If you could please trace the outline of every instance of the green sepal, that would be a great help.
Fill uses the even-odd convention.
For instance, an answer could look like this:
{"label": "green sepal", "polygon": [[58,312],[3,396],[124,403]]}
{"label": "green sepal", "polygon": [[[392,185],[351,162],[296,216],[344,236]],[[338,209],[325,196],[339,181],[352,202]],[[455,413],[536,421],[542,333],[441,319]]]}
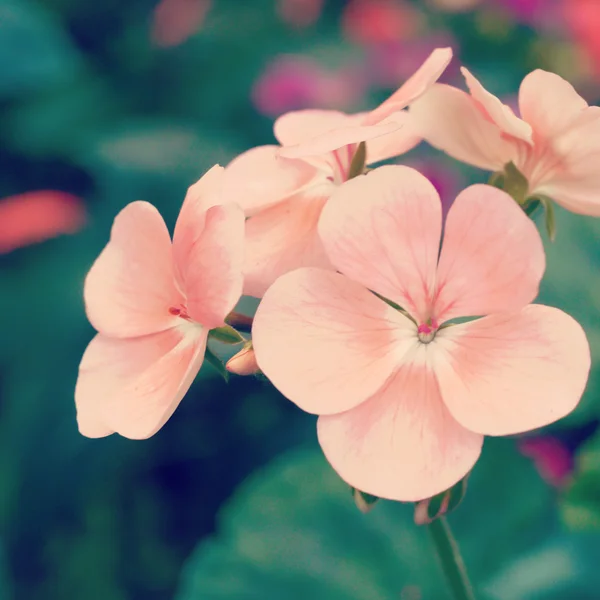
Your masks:
{"label": "green sepal", "polygon": [[209,336],[214,339],[220,342],[231,345],[246,342],[246,339],[235,329],[229,325],[224,325],[224,326],[212,329],[209,332]]}
{"label": "green sepal", "polygon": [[493,173],[490,177],[488,181],[488,185],[495,187],[501,190],[505,189],[504,188],[505,176],[502,171],[498,171]]}
{"label": "green sepal", "polygon": [[545,220],[546,230],[548,234],[550,241],[554,242],[556,235],[556,220],[554,208],[554,205],[551,199],[546,196],[540,195],[536,197],[540,203],[544,208],[545,216]]}
{"label": "green sepal", "polygon": [[466,493],[468,475],[447,490],[430,498],[415,503],[415,508],[414,519],[416,524],[421,525],[428,524],[437,519],[455,510],[461,503]]}
{"label": "green sepal", "polygon": [[366,161],[367,155],[366,144],[364,141],[359,144],[353,157],[350,166],[348,174],[348,180],[358,176],[363,174],[365,171]]}
{"label": "green sepal", "polygon": [[217,370],[217,371],[223,378],[228,384],[229,380],[229,373],[226,369],[225,364],[207,347],[205,354],[205,359],[211,366]]}
{"label": "green sepal", "polygon": [[504,170],[504,180],[502,189],[512,197],[519,205],[523,205],[526,200],[529,187],[529,183],[527,179],[519,170],[512,161],[505,165]]}
{"label": "green sepal", "polygon": [[359,510],[364,514],[365,514],[371,511],[379,500],[379,498],[370,494],[361,491],[355,488],[351,488],[351,492],[356,505]]}

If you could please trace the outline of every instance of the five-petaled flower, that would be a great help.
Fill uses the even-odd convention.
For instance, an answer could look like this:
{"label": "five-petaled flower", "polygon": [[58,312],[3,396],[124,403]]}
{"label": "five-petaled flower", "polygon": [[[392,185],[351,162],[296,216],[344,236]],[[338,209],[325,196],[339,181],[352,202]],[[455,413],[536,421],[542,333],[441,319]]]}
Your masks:
{"label": "five-petaled flower", "polygon": [[[324,209],[318,228],[330,260],[338,272],[306,267],[281,276],[266,293],[254,319],[253,338],[258,366],[284,395],[308,412],[318,414],[318,440],[332,466],[349,485],[379,497],[405,501],[422,500],[448,488],[470,471],[480,453],[484,435],[507,435],[534,429],[555,421],[575,409],[585,386],[590,366],[589,347],[583,330],[572,318],[556,308],[533,304],[546,265],[541,238],[532,222],[506,193],[484,184],[472,186],[460,193],[447,215],[441,252],[442,212],[438,193],[422,175],[408,167],[386,166],[351,181],[337,191]],[[479,317],[457,324],[455,318]]]}
{"label": "five-petaled flower", "polygon": [[85,282],[85,300],[88,317],[98,333],[90,343],[82,359],[75,395],[80,433],[90,437],[101,437],[116,432],[126,437],[138,439],[151,436],[168,420],[189,388],[203,362],[209,330],[224,325],[225,316],[233,309],[242,292],[244,214],[236,205],[219,205],[223,174],[223,168],[216,166],[188,191],[176,225],[172,242],[162,217],[150,203],[136,201],[124,208],[115,220],[109,242],[94,264]]}
{"label": "five-petaled flower", "polygon": [[351,115],[331,110],[305,110],[288,113],[276,120],[273,133],[282,146],[263,146],[247,151],[235,159],[226,169],[226,196],[236,199],[249,218],[246,223],[245,294],[261,297],[269,286],[281,275],[295,268],[306,266],[331,267],[316,230],[322,210],[332,193],[352,176],[351,167],[361,142],[366,142],[366,162],[370,164],[399,155],[413,148],[421,139],[412,128],[405,108],[429,89],[442,73],[452,58],[451,48],[436,49],[416,73],[388,99],[371,112]]}
{"label": "five-petaled flower", "polygon": [[585,215],[600,216],[600,171],[597,164],[600,159],[600,107],[588,105],[572,86],[558,75],[540,70],[534,71],[525,77],[520,87],[519,98],[520,119],[510,108],[484,89],[480,83],[470,72],[462,68],[470,94],[447,85],[436,84],[410,107],[414,127],[429,143],[457,159],[481,168],[496,171],[502,170],[506,164],[512,161],[529,182],[528,194],[548,196],[568,210]]}

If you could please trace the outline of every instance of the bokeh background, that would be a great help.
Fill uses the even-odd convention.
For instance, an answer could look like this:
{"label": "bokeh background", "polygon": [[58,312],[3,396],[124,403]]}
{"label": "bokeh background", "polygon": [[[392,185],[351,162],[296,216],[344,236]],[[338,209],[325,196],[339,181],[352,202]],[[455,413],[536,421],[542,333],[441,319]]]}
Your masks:
{"label": "bokeh background", "polygon": [[[82,299],[83,276],[107,240],[114,215],[131,200],[144,199],[156,204],[172,227],[187,188],[215,163],[224,164],[248,147],[273,142],[272,119],[291,109],[319,107],[353,111],[375,106],[408,77],[434,47],[452,45],[456,57],[443,80],[462,87],[458,64],[466,64],[492,92],[513,103],[522,76],[538,66],[564,75],[592,104],[600,98],[600,3],[595,0],[181,0],[0,0],[0,598],[36,600],[305,600],[445,600],[447,596],[424,529],[412,525],[411,507],[382,502],[366,517],[356,510],[346,486],[333,474],[316,448],[314,422],[257,378],[232,378],[228,386],[206,366],[171,421],[153,438],[139,443],[116,437],[90,441],[77,434],[73,398],[78,362],[93,333],[85,317]],[[574,314],[588,332],[595,363],[586,395],[575,413],[549,429],[518,438],[489,441],[472,477],[465,502],[451,518],[481,598],[501,600],[600,599],[600,396],[600,222],[558,210],[558,240],[548,247],[548,269],[540,299]],[[416,167],[432,179],[448,203],[462,186],[485,177],[422,145],[399,161]]]}

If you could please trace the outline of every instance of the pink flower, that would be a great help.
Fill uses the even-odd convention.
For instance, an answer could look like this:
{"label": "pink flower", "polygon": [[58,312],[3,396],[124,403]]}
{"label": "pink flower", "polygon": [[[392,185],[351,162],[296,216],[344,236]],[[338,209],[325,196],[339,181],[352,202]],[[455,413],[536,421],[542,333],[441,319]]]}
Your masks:
{"label": "pink flower", "polygon": [[85,282],[85,300],[88,317],[98,333],[87,348],[81,362],[75,395],[80,433],[89,437],[102,437],[116,432],[126,437],[137,439],[150,437],[168,420],[189,388],[203,362],[209,330],[223,325],[225,317],[238,301],[242,287],[243,241],[243,214],[235,205],[215,206],[221,186],[223,168],[215,167],[189,190],[176,225],[172,243],[163,219],[153,206],[145,202],[134,202],[123,209],[115,219],[109,242],[92,267]]}
{"label": "pink flower", "polygon": [[477,79],[463,68],[470,94],[446,85],[438,84],[410,107],[415,127],[428,142],[457,159],[481,168],[496,171],[512,161],[529,181],[529,195],[538,194],[548,196],[567,209],[580,214],[600,216],[600,170],[596,167],[600,156],[600,108],[588,105],[576,92],[570,84],[557,75],[540,70],[530,73],[522,82],[519,94],[520,119],[510,108],[484,89]]}
{"label": "pink flower", "polygon": [[350,70],[330,71],[323,68],[316,62],[302,56],[284,55],[278,57],[270,63],[253,87],[252,94],[253,104],[260,113],[270,116],[278,116],[287,111],[315,107],[348,107],[357,102],[364,92],[364,85],[358,76]]}
{"label": "pink flower", "polygon": [[[441,200],[432,185],[419,173],[406,167],[387,165],[349,182],[337,191],[323,211],[319,227],[328,256],[339,273],[313,268],[298,269],[281,277],[266,293],[254,319],[253,340],[258,366],[283,394],[307,412],[318,414],[318,437],[328,461],[349,485],[379,497],[405,501],[423,500],[450,487],[469,471],[479,457],[484,435],[507,435],[541,427],[573,411],[585,387],[590,366],[589,348],[583,330],[573,319],[558,309],[532,304],[546,264],[542,243],[534,225],[506,193],[484,184],[469,187],[458,196],[448,214],[441,253],[438,257],[442,227]],[[488,315],[459,324],[450,322],[457,317]]]}
{"label": "pink flower", "polygon": [[288,24],[298,28],[303,28],[314,24],[320,17],[323,10],[324,0],[278,0],[277,11],[281,19]]}
{"label": "pink flower", "polygon": [[0,200],[0,254],[7,253],[22,247],[37,243],[65,234],[77,233],[84,226],[86,219],[85,209],[80,199],[68,193],[50,190],[42,190],[29,192],[5,198]]}
{"label": "pink flower", "polygon": [[367,141],[367,162],[371,163],[404,153],[420,141],[411,128],[403,108],[428,89],[439,77],[451,58],[451,49],[437,49],[406,83],[387,100],[372,112],[350,115],[336,111],[308,110],[288,113],[277,120],[274,127],[275,136],[282,146],[263,146],[250,150],[236,158],[226,169],[226,197],[235,198],[249,218],[246,223],[245,294],[260,297],[272,282],[287,271],[304,266],[330,266],[316,229],[321,212],[332,192],[352,175],[350,169],[360,141]]}
{"label": "pink flower", "polygon": [[573,455],[569,448],[562,441],[554,437],[544,435],[524,438],[518,441],[518,446],[522,454],[531,458],[540,474],[547,482],[556,487],[563,487],[569,480],[573,471],[574,465]]}
{"label": "pink flower", "polygon": [[212,0],[161,0],[154,10],[152,33],[152,40],[158,47],[173,47],[181,44],[201,29],[212,6]]}

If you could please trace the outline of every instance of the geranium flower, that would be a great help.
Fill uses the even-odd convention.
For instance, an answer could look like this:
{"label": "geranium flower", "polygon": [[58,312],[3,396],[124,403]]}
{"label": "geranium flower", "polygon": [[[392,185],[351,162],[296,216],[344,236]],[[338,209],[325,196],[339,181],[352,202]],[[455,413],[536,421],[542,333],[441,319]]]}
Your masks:
{"label": "geranium flower", "polygon": [[526,76],[521,85],[519,95],[520,118],[497,98],[485,90],[478,80],[463,68],[470,94],[449,86],[438,84],[410,107],[416,128],[429,143],[459,160],[484,169],[499,171],[512,161],[529,182],[528,196],[548,196],[568,210],[587,215],[600,216],[600,170],[596,167],[600,156],[600,108],[588,105],[564,79],[552,73],[537,70]]}
{"label": "geranium flower", "polygon": [[238,302],[242,289],[243,241],[244,213],[235,205],[217,205],[223,172],[222,167],[213,167],[188,193],[177,222],[172,243],[165,223],[156,208],[145,202],[134,202],[123,209],[115,219],[109,242],[94,264],[87,277],[84,291],[87,315],[98,333],[89,345],[82,358],[75,394],[80,433],[89,437],[101,437],[116,432],[126,437],[137,439],[151,436],[168,420],[189,388],[203,362],[209,330],[224,325],[224,318]]}
{"label": "geranium flower", "polygon": [[[246,223],[245,294],[260,297],[275,279],[289,270],[303,266],[329,266],[328,261],[317,233],[317,224],[323,207],[334,190],[355,174],[350,171],[361,141],[366,141],[366,163],[373,163],[402,153],[415,146],[421,140],[410,128],[404,107],[428,89],[439,77],[452,57],[451,49],[436,49],[418,71],[399,90],[372,112],[350,115],[335,111],[307,110],[288,113],[277,120],[274,127],[275,136],[282,146],[262,146],[248,151],[236,158],[227,168],[226,195],[237,200],[249,218]],[[365,161],[360,166],[361,173]]]}
{"label": "geranium flower", "polygon": [[[328,255],[338,273],[316,268],[299,269],[282,276],[266,293],[254,319],[253,340],[258,366],[284,395],[307,412],[318,414],[318,438],[327,459],[345,481],[356,488],[379,497],[405,501],[423,500],[449,488],[469,471],[479,457],[484,435],[508,435],[533,429],[555,421],[575,409],[585,386],[590,366],[589,348],[583,330],[572,318],[556,308],[532,304],[545,267],[543,245],[534,225],[506,193],[485,185],[474,185],[461,192],[449,210],[441,253],[442,210],[438,193],[422,175],[407,167],[387,166],[355,179],[338,190],[324,209],[319,228]],[[486,315],[457,325],[454,318]]]}

